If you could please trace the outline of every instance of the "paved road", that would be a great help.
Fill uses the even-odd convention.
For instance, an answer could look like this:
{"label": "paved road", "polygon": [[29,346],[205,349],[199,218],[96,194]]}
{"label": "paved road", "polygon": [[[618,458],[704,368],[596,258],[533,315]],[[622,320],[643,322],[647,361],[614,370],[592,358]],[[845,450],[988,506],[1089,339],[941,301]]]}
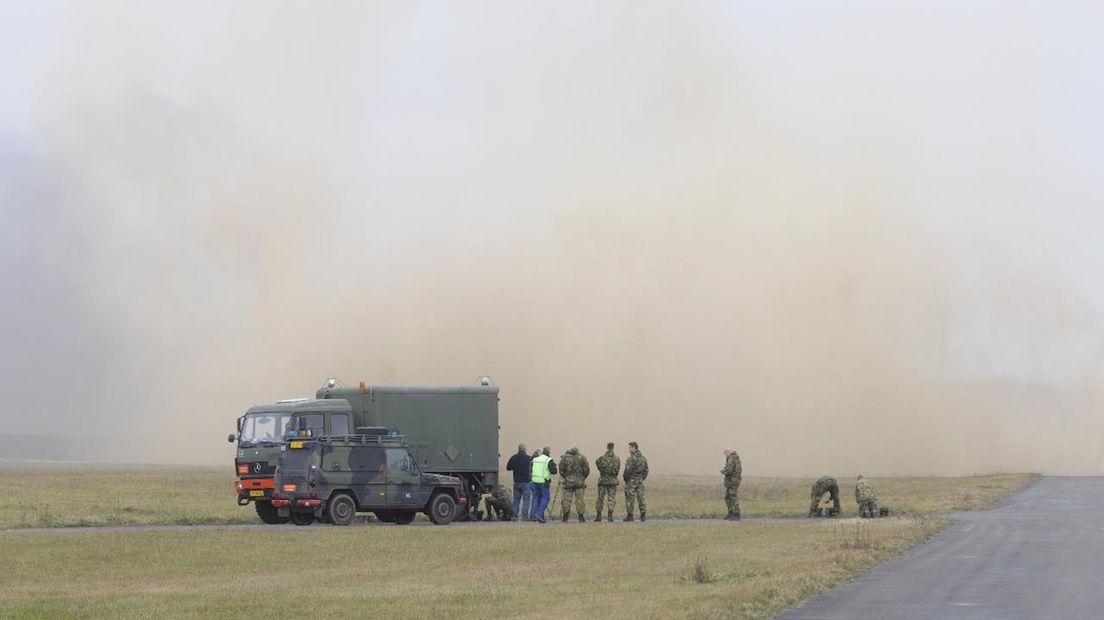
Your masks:
{"label": "paved road", "polygon": [[1104,477],[1049,477],[1040,480],[993,510],[952,515],[956,522],[929,541],[897,559],[878,566],[848,585],[829,591],[780,616],[788,620],[877,618],[923,619],[937,618],[986,619],[1088,618],[1104,616],[1104,588],[1100,585],[1104,564]]}

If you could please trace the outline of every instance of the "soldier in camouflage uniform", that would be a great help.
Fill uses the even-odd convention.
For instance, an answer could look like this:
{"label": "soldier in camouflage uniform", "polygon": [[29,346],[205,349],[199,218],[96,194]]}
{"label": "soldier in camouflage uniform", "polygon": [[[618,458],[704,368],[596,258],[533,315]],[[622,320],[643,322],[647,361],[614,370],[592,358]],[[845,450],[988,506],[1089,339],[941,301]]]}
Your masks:
{"label": "soldier in camouflage uniform", "polygon": [[837,516],[840,510],[839,488],[836,480],[829,476],[824,476],[817,480],[812,487],[811,494],[810,517],[816,516],[817,511],[821,500],[824,494],[828,493],[833,503],[833,510]]}
{"label": "soldier in camouflage uniform", "polygon": [[647,460],[639,450],[638,445],[635,441],[629,443],[630,456],[627,458],[622,476],[625,482],[625,495],[627,515],[624,521],[629,522],[633,521],[634,504],[639,503],[641,523],[646,521],[646,506],[644,481],[649,474]]}
{"label": "soldier in camouflage uniform", "polygon": [[490,495],[486,498],[485,502],[487,510],[487,520],[507,521],[512,520],[512,494],[504,485],[495,485],[492,490]]}
{"label": "soldier in camouflage uniform", "polygon": [[606,453],[596,460],[596,466],[599,472],[598,491],[595,522],[601,521],[603,506],[607,506],[607,521],[612,522],[619,474],[621,465],[620,459],[614,453],[614,442],[608,442]]}
{"label": "soldier in camouflage uniform", "polygon": [[565,523],[568,520],[573,500],[576,504],[579,522],[585,522],[585,494],[586,480],[590,473],[589,463],[585,456],[581,454],[576,445],[572,445],[570,449],[562,456],[559,462],[559,473],[562,479],[562,519]]}
{"label": "soldier in camouflage uniform", "polygon": [[855,497],[859,507],[859,513],[860,517],[867,518],[877,517],[879,513],[876,497],[871,483],[865,479],[863,475],[858,475],[855,490]]}
{"label": "soldier in camouflage uniform", "polygon": [[725,497],[727,512],[726,520],[740,520],[740,507],[738,497],[738,491],[742,478],[742,466],[740,456],[730,447],[723,451],[726,458],[726,464],[720,472],[724,475]]}

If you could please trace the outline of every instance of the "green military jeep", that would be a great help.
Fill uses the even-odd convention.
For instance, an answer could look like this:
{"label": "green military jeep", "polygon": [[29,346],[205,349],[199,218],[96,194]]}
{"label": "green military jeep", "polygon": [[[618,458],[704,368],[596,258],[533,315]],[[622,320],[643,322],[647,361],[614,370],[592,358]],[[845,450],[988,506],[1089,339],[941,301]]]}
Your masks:
{"label": "green military jeep", "polygon": [[372,512],[383,522],[408,525],[419,511],[427,514],[432,522],[439,525],[449,524],[456,515],[458,505],[464,507],[466,499],[460,479],[443,475],[422,473],[401,435],[368,433],[290,440],[284,445],[275,477],[272,502],[280,517],[288,517],[295,525],[308,525],[316,520],[349,526],[357,512]]}

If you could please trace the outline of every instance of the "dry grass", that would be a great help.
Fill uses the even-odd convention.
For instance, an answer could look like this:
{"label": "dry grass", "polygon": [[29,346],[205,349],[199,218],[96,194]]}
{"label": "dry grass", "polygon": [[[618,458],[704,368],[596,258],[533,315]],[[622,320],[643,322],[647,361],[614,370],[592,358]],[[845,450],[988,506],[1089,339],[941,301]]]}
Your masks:
{"label": "dry grass", "polygon": [[[1031,474],[1001,474],[963,477],[917,477],[871,478],[881,506],[890,507],[895,514],[924,514],[983,509],[992,506],[1005,497],[1021,489],[1039,476]],[[719,518],[725,515],[724,492],[719,476],[657,476],[647,487],[650,517]],[[804,516],[808,510],[812,479],[746,477],[740,489],[741,512],[744,517],[777,517]],[[858,511],[853,494],[853,481],[840,478],[842,517],[857,516]]]}
{"label": "dry grass", "polygon": [[240,508],[235,504],[234,477],[228,468],[176,468],[152,466],[9,466],[0,470],[4,474],[7,488],[6,499],[0,503],[0,528],[150,524],[218,524],[259,522],[253,507]]}
{"label": "dry grass", "polygon": [[313,617],[465,617],[472,614],[496,617],[765,618],[837,584],[927,538],[942,526],[942,520],[904,517],[857,523],[863,545],[840,544],[840,522],[817,519],[778,523],[672,522],[637,524],[500,525],[323,527],[174,532],[108,532],[92,530],[0,533],[7,571],[0,572],[0,616],[18,618],[73,617],[78,618],[249,617],[309,615]]}
{"label": "dry grass", "polygon": [[[498,617],[765,618],[852,577],[871,566],[924,540],[943,526],[943,518],[902,516],[871,521],[804,519],[782,522],[656,521],[646,524],[468,524],[451,526],[269,527],[229,530],[0,532],[6,571],[0,571],[0,618],[119,618],[288,616],[409,618],[477,614]],[[252,508],[235,505],[230,474],[226,469],[5,467],[11,500],[0,505],[0,527],[120,524],[188,524],[257,522]],[[988,507],[1033,480],[1028,474],[957,478],[905,478],[873,479],[882,503],[901,513],[932,513]],[[648,485],[650,517],[721,517],[724,511],[719,477],[656,476]],[[750,478],[741,490],[744,516],[802,516],[807,509],[809,480]],[[856,511],[845,489],[845,515]]]}
{"label": "dry grass", "polygon": [[[233,490],[234,475],[226,468],[174,468],[147,466],[125,468],[56,466],[8,466],[3,469],[8,485],[8,499],[0,504],[0,528],[150,524],[218,524],[259,522],[252,507],[237,507]],[[873,478],[881,505],[891,507],[895,513],[925,514],[986,508],[1035,479],[1027,473],[956,478]],[[653,476],[647,488],[650,517],[717,518],[724,516],[723,490],[719,476]],[[772,517],[803,516],[807,510],[810,480],[789,478],[747,478],[741,488],[742,514],[746,517]],[[858,514],[846,480],[842,480],[843,517]],[[593,510],[594,486],[587,489],[588,513]],[[618,512],[624,499],[619,497]]]}

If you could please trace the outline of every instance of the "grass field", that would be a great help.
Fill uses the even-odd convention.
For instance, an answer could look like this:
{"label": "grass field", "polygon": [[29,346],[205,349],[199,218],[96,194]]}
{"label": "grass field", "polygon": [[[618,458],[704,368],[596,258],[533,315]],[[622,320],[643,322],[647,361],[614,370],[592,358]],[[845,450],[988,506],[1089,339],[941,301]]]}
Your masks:
{"label": "grass field", "polygon": [[[257,522],[252,509],[234,505],[231,476],[224,469],[6,467],[11,500],[0,504],[0,527],[15,529],[0,532],[6,571],[0,571],[0,618],[138,618],[291,616],[411,618],[433,616],[677,618],[765,618],[846,580],[931,536],[947,522],[934,513],[987,507],[1033,480],[1031,475],[873,479],[882,501],[902,516],[876,520],[795,519],[791,521],[654,520],[646,524],[457,524],[449,527],[374,525],[347,528],[278,526],[174,531],[104,531],[93,527],[43,531],[27,527],[117,524],[205,524]],[[649,513],[654,517],[718,517],[724,512],[718,477],[657,476],[649,482]],[[807,509],[809,480],[750,478],[742,488],[743,513],[749,516],[802,516]],[[855,512],[853,498],[843,488],[845,515]]]}
{"label": "grass field", "polygon": [[659,522],[644,524],[474,524],[449,527],[376,525],[350,528],[282,526],[267,531],[109,532],[91,530],[0,533],[7,569],[0,574],[0,617],[26,618],[65,617],[85,618],[246,617],[280,616],[409,618],[486,616],[491,617],[766,618],[921,541],[939,529],[942,520],[906,517],[869,521],[802,520],[791,523]]}
{"label": "grass field", "polygon": [[[226,524],[259,522],[252,507],[237,507],[233,487],[234,476],[225,468],[177,468],[138,466],[125,468],[56,466],[8,466],[0,469],[7,474],[7,499],[0,503],[0,528],[165,524]],[[895,513],[924,514],[984,508],[1031,482],[1032,475],[1010,474],[953,478],[872,478],[881,505],[891,507]],[[716,518],[724,515],[723,490],[719,476],[655,476],[647,482],[649,517]],[[740,490],[742,514],[747,517],[766,516],[774,517],[803,516],[808,510],[810,480],[790,478],[753,478],[746,478]],[[840,480],[844,516],[856,515],[852,480]],[[594,487],[587,488],[589,511],[593,511]]]}

